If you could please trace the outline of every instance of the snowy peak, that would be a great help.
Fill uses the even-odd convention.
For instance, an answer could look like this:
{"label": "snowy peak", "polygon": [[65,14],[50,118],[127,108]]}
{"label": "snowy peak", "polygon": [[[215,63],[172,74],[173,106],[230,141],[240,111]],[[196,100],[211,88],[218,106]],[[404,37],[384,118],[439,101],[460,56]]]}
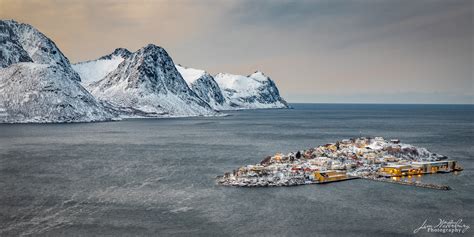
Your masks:
{"label": "snowy peak", "polygon": [[214,79],[210,74],[203,70],[186,67],[180,65],[176,65],[177,69],[189,86],[196,94],[200,98],[208,104],[215,110],[225,110],[231,108],[225,103],[225,99],[223,94],[217,83]]}
{"label": "snowy peak", "polygon": [[16,63],[23,62],[31,62],[33,61],[28,54],[23,48],[19,41],[18,37],[10,26],[6,21],[0,21],[0,69]]}
{"label": "snowy peak", "polygon": [[214,78],[223,92],[227,102],[233,107],[237,109],[247,109],[270,108],[288,108],[287,102],[282,98],[280,96],[279,91],[275,83],[267,76],[263,72],[258,71],[248,76],[236,75],[225,73],[219,73]]}
{"label": "snowy peak", "polygon": [[256,74],[257,78],[252,77],[253,74],[249,76],[238,75],[226,73],[220,73],[215,76],[215,79],[221,88],[222,89],[230,89],[234,90],[247,91],[250,93],[257,88],[263,83],[267,82],[269,80],[267,79],[263,79],[262,77],[258,77]]}
{"label": "snowy peak", "polygon": [[85,89],[79,83],[80,77],[72,68],[68,60],[57,47],[54,42],[30,25],[18,23],[11,20],[0,21],[0,122],[16,123],[35,122],[43,123],[60,122],[82,122],[110,120],[114,115],[106,111],[104,107]]}
{"label": "snowy peak", "polygon": [[117,107],[128,108],[141,111],[152,116],[158,115],[177,116],[211,115],[215,113],[208,104],[198,97],[189,87],[175,67],[174,63],[166,51],[162,48],[153,44],[149,44],[135,52],[118,65],[118,67],[107,75],[104,79],[90,85],[90,89],[93,94],[98,97]]}
{"label": "snowy peak", "polygon": [[132,53],[128,50],[124,48],[117,48],[110,54],[101,57],[97,60],[109,60],[115,57],[120,57],[124,59],[130,57],[130,56]]}
{"label": "snowy peak", "polygon": [[223,73],[219,73],[213,77],[210,74],[203,70],[185,67],[176,64],[176,67],[188,84],[191,89],[203,100],[216,110],[254,109],[275,108],[288,108],[286,101],[280,97],[278,89],[273,81],[261,71],[257,71],[250,75],[246,76]]}
{"label": "snowy peak", "polygon": [[[119,67],[106,79],[116,81],[126,81],[127,85],[127,88],[137,88],[142,87],[146,90],[162,93],[167,93],[168,90],[174,93],[180,91],[187,91],[187,86],[180,75],[177,71],[171,58],[163,48],[152,44],[150,44],[140,49],[118,66]],[[127,74],[127,78],[123,76]]]}
{"label": "snowy peak", "polygon": [[[30,61],[42,64],[54,64],[72,70],[69,61],[57,47],[55,43],[43,34],[30,25],[21,23],[11,20],[0,20],[0,31],[2,31],[0,47],[2,47],[1,51],[5,52],[5,46],[12,45],[20,46],[22,48],[16,47],[9,47],[14,50],[9,53],[23,55],[25,51],[31,60],[28,60],[24,57],[17,57],[18,60],[12,61],[10,58],[10,64],[20,62]],[[3,67],[10,65],[6,63],[1,59]],[[8,31],[9,36],[5,35]]]}
{"label": "snowy peak", "polygon": [[263,72],[256,70],[258,71],[256,71],[252,74],[247,77],[257,80],[258,81],[264,82],[267,81],[272,81],[269,76],[265,75]]}

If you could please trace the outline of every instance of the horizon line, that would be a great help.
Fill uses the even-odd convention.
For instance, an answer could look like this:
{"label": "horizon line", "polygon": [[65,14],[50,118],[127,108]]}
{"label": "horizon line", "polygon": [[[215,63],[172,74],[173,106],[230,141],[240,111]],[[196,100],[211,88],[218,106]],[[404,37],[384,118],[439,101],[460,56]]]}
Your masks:
{"label": "horizon line", "polygon": [[381,103],[373,102],[325,102],[288,102],[288,104],[338,104],[345,105],[349,104],[358,105],[463,105],[474,106],[474,103],[469,104],[463,103],[385,103],[379,102]]}

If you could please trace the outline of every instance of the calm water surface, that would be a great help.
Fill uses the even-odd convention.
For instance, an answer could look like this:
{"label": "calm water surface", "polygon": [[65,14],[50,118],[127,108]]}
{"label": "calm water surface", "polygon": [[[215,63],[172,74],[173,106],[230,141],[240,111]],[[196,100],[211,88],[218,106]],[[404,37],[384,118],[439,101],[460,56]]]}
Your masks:
{"label": "calm water surface", "polygon": [[[474,156],[474,107],[465,105],[363,105],[295,104],[293,110],[230,111],[230,116],[214,118],[142,119],[103,123],[31,125],[0,125],[0,236],[28,235],[53,236],[103,235],[116,236],[150,235],[209,236],[249,235],[254,236],[372,236],[409,235],[427,219],[434,224],[439,218],[460,220],[474,228]],[[424,176],[422,181],[451,185],[452,191],[441,191],[362,180],[357,180],[321,185],[273,188],[234,188],[215,186],[215,177],[240,166],[259,162],[264,156],[280,152],[289,152],[360,135],[400,138],[403,142],[424,147],[459,161],[465,170],[459,174],[444,174]],[[466,234],[474,233],[472,229]]]}

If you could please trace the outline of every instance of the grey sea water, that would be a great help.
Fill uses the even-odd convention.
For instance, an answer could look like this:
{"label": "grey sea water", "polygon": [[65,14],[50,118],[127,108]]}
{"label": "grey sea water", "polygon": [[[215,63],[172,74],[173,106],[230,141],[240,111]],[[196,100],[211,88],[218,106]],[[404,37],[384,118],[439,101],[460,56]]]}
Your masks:
{"label": "grey sea water", "polygon": [[[294,104],[291,110],[230,111],[228,117],[163,119],[138,119],[105,123],[0,125],[0,236],[32,235],[37,236],[88,236],[92,235],[121,236],[233,236],[237,235],[268,236],[408,236],[425,221],[436,224],[439,218],[460,220],[474,228],[474,146],[474,107],[470,105],[361,105],[339,104]],[[235,188],[216,186],[214,177],[243,165],[258,163],[263,157],[279,152],[290,152],[360,135],[399,138],[404,142],[423,147],[459,161],[465,170],[458,174],[444,174],[424,176],[422,181],[450,185],[452,190],[442,191],[362,180],[356,180],[320,185],[272,188]],[[430,235],[421,230],[417,235]],[[474,232],[471,228],[466,234],[471,236]]]}

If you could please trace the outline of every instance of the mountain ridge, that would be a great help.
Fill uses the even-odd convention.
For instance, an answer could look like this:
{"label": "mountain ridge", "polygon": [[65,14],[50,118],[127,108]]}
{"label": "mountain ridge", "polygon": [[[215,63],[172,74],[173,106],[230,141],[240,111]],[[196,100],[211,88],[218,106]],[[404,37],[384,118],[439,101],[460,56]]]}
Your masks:
{"label": "mountain ridge", "polygon": [[217,111],[242,109],[287,108],[286,102],[280,95],[275,83],[262,72],[258,71],[248,76],[244,76],[221,73],[214,76],[204,70],[190,68],[175,64],[164,48],[151,43],[132,53],[125,48],[117,48],[111,53],[92,60],[72,64],[51,39],[29,24],[19,23],[13,20],[0,20],[0,105],[0,122],[16,123],[29,122],[47,123],[104,121],[129,117],[167,117],[212,116],[223,115]]}

